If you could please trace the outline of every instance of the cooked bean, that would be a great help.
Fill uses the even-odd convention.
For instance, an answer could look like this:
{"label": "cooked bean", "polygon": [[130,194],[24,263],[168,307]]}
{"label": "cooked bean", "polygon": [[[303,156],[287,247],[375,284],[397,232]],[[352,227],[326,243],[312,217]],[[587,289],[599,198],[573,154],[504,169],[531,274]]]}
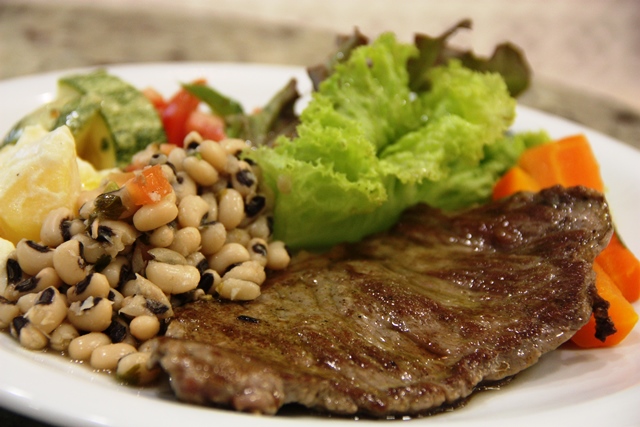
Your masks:
{"label": "cooked bean", "polygon": [[201,252],[206,255],[212,255],[219,251],[226,242],[227,232],[224,225],[219,222],[214,222],[201,227],[200,231],[201,237]]}
{"label": "cooked bean", "polygon": [[149,231],[167,224],[175,219],[178,214],[178,208],[175,202],[166,197],[156,203],[144,205],[133,215],[133,222],[136,228],[141,231]]}
{"label": "cooked bean", "polygon": [[79,333],[77,329],[70,323],[65,321],[60,324],[51,334],[49,344],[50,348],[57,351],[62,352],[67,352],[70,344],[73,339],[79,337]]}
{"label": "cooked bean", "polygon": [[4,298],[0,297],[0,329],[5,329],[9,328],[11,321],[16,317],[20,315],[20,310],[17,305],[12,303]]}
{"label": "cooked bean", "polygon": [[116,376],[118,379],[128,384],[135,385],[146,385],[151,383],[158,378],[161,372],[161,368],[158,366],[149,368],[150,354],[149,352],[142,352],[138,351],[124,356],[117,362]]}
{"label": "cooked bean", "polygon": [[37,293],[49,287],[59,288],[62,282],[54,268],[50,267],[46,267],[37,274],[37,275],[26,278],[17,283],[7,286],[5,293],[6,298],[11,301],[16,301],[25,294],[32,293]]}
{"label": "cooked bean", "polygon": [[96,297],[107,298],[111,289],[111,287],[107,278],[104,274],[91,272],[85,279],[70,287],[67,291],[67,298],[70,303],[78,301],[82,301],[86,299],[90,296]]}
{"label": "cooked bean", "polygon": [[71,303],[67,311],[67,318],[75,327],[82,331],[97,332],[104,331],[110,325],[113,312],[112,307],[112,303],[106,298],[98,298],[90,297],[85,300]]}
{"label": "cooked bean", "polygon": [[42,244],[46,246],[55,247],[67,240],[69,240],[72,236],[70,228],[71,226],[71,222],[74,218],[74,213],[68,208],[62,207],[53,210],[46,216],[40,231],[40,239]]}
{"label": "cooked bean", "polygon": [[254,193],[257,187],[257,179],[250,164],[245,161],[238,161],[238,170],[233,173],[231,181],[233,188],[245,197]]}
{"label": "cooked bean", "polygon": [[244,217],[244,201],[242,196],[236,189],[224,189],[220,195],[218,205],[218,221],[222,223],[228,231],[229,230],[235,228],[241,223]]}
{"label": "cooked bean", "polygon": [[229,278],[227,279],[223,279],[219,285],[215,289],[218,294],[223,298],[231,300],[246,301],[256,299],[260,294],[260,286],[252,282],[240,279]]}
{"label": "cooked bean", "polygon": [[129,326],[121,317],[115,316],[112,320],[110,324],[103,332],[108,335],[113,343],[127,342],[131,344],[131,342],[136,340],[130,339]]}
{"label": "cooked bean", "polygon": [[189,265],[196,267],[201,273],[208,268],[208,261],[203,253],[199,251],[195,251],[197,252],[193,252],[186,257],[187,263]]}
{"label": "cooked bean", "polygon": [[53,257],[53,265],[60,278],[67,284],[74,284],[79,282],[87,275],[89,268],[83,256],[84,246],[78,240],[70,240],[61,244],[54,250]]}
{"label": "cooked bean", "polygon": [[168,162],[172,164],[178,172],[183,171],[182,166],[183,160],[187,157],[187,153],[184,149],[180,147],[176,147],[170,151],[167,157]]}
{"label": "cooked bean", "polygon": [[263,267],[267,266],[268,244],[264,239],[260,238],[252,238],[247,245],[247,248],[250,255],[250,259],[258,263]]}
{"label": "cooked bean", "polygon": [[122,306],[122,304],[124,297],[117,289],[112,288],[109,292],[107,299],[112,302],[112,308],[114,312],[116,312],[120,310]]}
{"label": "cooked bean", "polygon": [[132,225],[124,221],[108,220],[94,221],[94,224],[98,224],[95,231],[92,231],[92,238],[99,242],[106,243],[108,244],[106,249],[108,254],[114,257],[128,246],[134,243],[140,234]]}
{"label": "cooked bean", "polygon": [[111,288],[116,288],[134,278],[136,277],[131,271],[129,264],[129,262],[125,256],[118,256],[111,260],[111,261],[101,272],[107,279]]}
{"label": "cooked bean", "polygon": [[174,239],[169,248],[179,253],[185,257],[190,254],[197,251],[200,247],[201,241],[201,235],[199,230],[195,227],[185,227],[176,231]]}
{"label": "cooked bean", "polygon": [[226,243],[238,243],[246,247],[251,239],[251,237],[247,230],[239,228],[235,228],[227,231]]}
{"label": "cooked bean", "polygon": [[290,256],[288,251],[285,245],[282,241],[274,241],[268,244],[267,263],[267,268],[275,270],[279,270],[283,269],[287,267],[290,261]]}
{"label": "cooked bean", "polygon": [[221,278],[220,274],[216,271],[212,269],[206,269],[201,275],[201,279],[198,285],[198,288],[203,290],[207,294],[212,294],[215,292],[215,288],[221,283]]}
{"label": "cooked bean", "polygon": [[31,350],[40,350],[45,348],[48,344],[48,337],[34,325],[24,316],[18,316],[13,319],[10,326],[11,333],[20,343],[24,347]]}
{"label": "cooked bean", "polygon": [[92,352],[98,347],[110,344],[111,342],[110,338],[105,334],[100,332],[92,332],[79,336],[71,340],[68,347],[68,351],[69,357],[73,360],[86,360],[90,359]]}
{"label": "cooked bean", "polygon": [[202,186],[212,186],[218,179],[219,175],[217,170],[208,162],[195,156],[187,156],[183,161],[183,168],[196,183]]}
{"label": "cooked bean", "polygon": [[201,197],[197,195],[188,195],[181,199],[178,206],[179,211],[178,216],[178,222],[181,227],[197,227],[201,224],[203,219],[210,209],[209,203]]}
{"label": "cooked bean", "polygon": [[148,279],[155,284],[167,294],[177,294],[189,291],[196,288],[200,279],[200,273],[196,267],[188,265],[173,265],[152,260],[148,264],[146,270],[146,275]]}
{"label": "cooked bean", "polygon": [[67,307],[65,299],[61,296],[57,289],[53,287],[49,287],[38,294],[33,306],[26,312],[25,317],[34,325],[40,329],[43,333],[48,334],[60,325],[67,315]]}
{"label": "cooked bean", "polygon": [[266,277],[264,267],[255,261],[246,261],[234,266],[225,273],[222,278],[223,281],[230,278],[239,279],[252,282],[261,285],[265,281]]}
{"label": "cooked bean", "polygon": [[176,175],[176,180],[172,184],[173,189],[175,194],[178,201],[189,195],[196,195],[198,192],[198,188],[196,182],[191,178],[189,174],[184,171],[179,171]]}
{"label": "cooked bean", "polygon": [[72,237],[72,240],[79,241],[82,245],[82,258],[89,264],[94,264],[98,262],[98,260],[107,255],[107,253],[103,245],[90,237],[89,235],[82,233],[83,234],[78,234]]}
{"label": "cooked bean", "polygon": [[[128,296],[123,299],[121,308],[119,309],[118,313],[125,316],[129,318],[133,318],[144,315],[154,315],[154,314],[149,307],[148,303],[148,299],[141,295],[136,295],[132,296]],[[163,306],[168,310],[169,310],[169,306]]]}
{"label": "cooked bean", "polygon": [[219,142],[220,146],[225,149],[227,153],[233,156],[237,156],[245,149],[249,147],[247,143],[244,140],[232,138],[226,138]]}
{"label": "cooked bean", "polygon": [[264,239],[268,239],[272,232],[269,217],[263,215],[259,217],[253,222],[247,226],[247,230],[251,236]]}
{"label": "cooked bean", "polygon": [[252,196],[248,197],[245,203],[245,212],[247,220],[251,220],[256,218],[259,214],[263,212],[266,206],[267,201],[265,195],[257,194]]}
{"label": "cooked bean", "polygon": [[148,251],[148,254],[153,260],[170,264],[187,264],[187,258],[183,255],[179,253],[174,250],[167,248],[153,248]]}
{"label": "cooked bean", "polygon": [[169,246],[172,242],[174,238],[175,229],[171,226],[167,225],[163,225],[153,231],[149,237],[149,242],[151,246],[156,247],[164,248]]}
{"label": "cooked bean", "polygon": [[[122,303],[122,307],[119,311],[125,314],[134,316],[151,312],[160,318],[164,318],[173,316],[173,312],[170,301],[161,288],[150,280],[140,275],[136,275],[136,279],[128,282],[122,287],[122,293],[125,297]],[[142,311],[132,306],[132,302],[143,307],[147,312]],[[137,299],[134,299],[140,296],[143,300]],[[135,312],[131,311],[135,308]]]}
{"label": "cooked bean", "polygon": [[91,354],[90,361],[90,365],[95,369],[105,370],[116,369],[119,360],[126,355],[137,352],[136,348],[129,344],[125,343],[112,343],[97,347]]}
{"label": "cooked bean", "polygon": [[205,140],[201,142],[198,151],[203,159],[213,166],[218,172],[224,172],[226,167],[227,161],[227,157],[228,153],[219,143],[209,140]]}
{"label": "cooked bean", "polygon": [[53,266],[53,255],[54,251],[50,248],[39,244],[32,240],[22,239],[16,244],[16,256],[21,268],[23,272],[29,275],[35,275],[44,268]]}
{"label": "cooked bean", "polygon": [[136,338],[142,341],[148,340],[156,336],[160,329],[160,322],[156,316],[142,315],[132,319],[129,326],[131,334]]}
{"label": "cooked bean", "polygon": [[224,274],[225,270],[232,264],[248,261],[250,257],[248,250],[243,245],[236,243],[227,243],[220,250],[209,258],[209,264],[211,268],[215,270],[220,274]]}
{"label": "cooked bean", "polygon": [[34,306],[38,298],[38,293],[27,293],[22,296],[17,300],[16,304],[22,314],[27,313],[29,309]]}

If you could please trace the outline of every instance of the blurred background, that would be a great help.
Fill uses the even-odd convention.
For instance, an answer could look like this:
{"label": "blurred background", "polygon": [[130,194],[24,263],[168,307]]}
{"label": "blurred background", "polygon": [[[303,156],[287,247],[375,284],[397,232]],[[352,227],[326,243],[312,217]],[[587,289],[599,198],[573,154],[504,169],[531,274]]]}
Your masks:
{"label": "blurred background", "polygon": [[477,53],[489,55],[496,44],[508,40],[520,46],[525,52],[534,72],[534,85],[521,102],[578,121],[628,142],[639,143],[640,134],[640,0],[404,0],[188,0],[92,0],[0,0],[0,79],[80,66],[116,63],[171,61],[233,61],[309,65],[323,60],[332,48],[336,34],[352,32],[355,26],[371,38],[383,31],[395,31],[400,39],[410,41],[416,31],[436,36],[465,17],[473,19],[473,30],[460,32],[454,40],[462,46],[473,48]]}

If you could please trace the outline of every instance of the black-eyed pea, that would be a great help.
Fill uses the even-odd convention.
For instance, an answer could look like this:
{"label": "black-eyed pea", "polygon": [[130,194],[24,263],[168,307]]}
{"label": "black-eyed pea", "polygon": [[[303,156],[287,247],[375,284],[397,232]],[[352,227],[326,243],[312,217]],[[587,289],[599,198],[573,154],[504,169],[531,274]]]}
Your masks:
{"label": "black-eyed pea", "polygon": [[161,373],[161,369],[159,366],[149,367],[151,355],[150,352],[142,352],[138,351],[138,352],[128,354],[119,359],[116,370],[116,378],[130,385],[148,385],[157,379]]}
{"label": "black-eyed pea", "polygon": [[59,288],[62,282],[54,268],[48,267],[40,271],[37,275],[25,278],[17,283],[9,285],[5,290],[5,297],[11,301],[16,301],[26,294],[30,294],[37,293],[49,287]]}
{"label": "black-eyed pea", "polygon": [[100,346],[93,350],[90,357],[90,364],[92,368],[100,370],[111,370],[116,368],[119,360],[126,355],[137,352],[137,349],[132,345],[125,343],[113,343]]}
{"label": "black-eyed pea", "polygon": [[266,277],[264,267],[255,261],[247,261],[236,265],[231,268],[223,275],[222,280],[231,279],[229,278],[239,279],[255,283],[260,286],[265,281]]}
{"label": "black-eyed pea", "polygon": [[250,255],[250,260],[255,261],[263,267],[267,266],[268,244],[263,238],[252,238],[247,245],[247,248]]}
{"label": "black-eyed pea", "polygon": [[234,229],[241,223],[245,216],[244,207],[244,200],[242,195],[236,190],[232,188],[228,188],[220,191],[218,202],[218,221],[222,223],[228,231],[229,230]]}
{"label": "black-eyed pea", "polygon": [[49,345],[50,348],[56,351],[63,352],[67,352],[70,344],[72,340],[80,336],[79,332],[73,325],[66,321],[59,325],[56,329],[54,329],[50,336]]}
{"label": "black-eyed pea", "polygon": [[201,223],[217,221],[218,215],[218,204],[215,191],[208,191],[203,193],[200,197],[208,204],[208,209]]}
{"label": "black-eyed pea", "polygon": [[90,268],[83,256],[84,246],[81,242],[72,239],[61,244],[54,250],[53,257],[53,265],[58,275],[62,281],[68,284],[74,284],[79,282],[84,279],[90,270]]}
{"label": "black-eyed pea", "polygon": [[218,179],[219,175],[217,170],[208,162],[196,156],[187,156],[183,161],[183,168],[196,183],[202,186],[212,186]]}
{"label": "black-eyed pea", "polygon": [[230,155],[235,157],[239,155],[243,150],[249,147],[248,143],[242,139],[230,138],[226,138],[219,142],[220,146]]}
{"label": "black-eyed pea", "polygon": [[23,347],[32,350],[41,350],[47,347],[49,340],[47,336],[34,325],[24,316],[17,316],[11,321],[10,328],[11,335],[15,337]]}
{"label": "black-eyed pea", "polygon": [[250,164],[245,161],[239,161],[237,171],[231,175],[231,179],[232,187],[245,197],[256,192],[257,185],[257,179]]}
{"label": "black-eyed pea", "polygon": [[21,268],[23,272],[29,275],[35,275],[44,268],[49,267],[53,267],[53,256],[54,252],[50,247],[39,244],[33,240],[21,239],[16,246],[16,256]]}
{"label": "black-eyed pea", "polygon": [[220,250],[213,255],[209,257],[209,263],[210,267],[222,275],[230,265],[243,262],[250,260],[250,256],[246,247],[238,243],[227,243]]}
{"label": "black-eyed pea", "polygon": [[195,267],[187,264],[179,265],[164,263],[153,260],[148,263],[146,270],[146,278],[155,284],[166,294],[180,294],[197,288],[200,278],[200,271]]}
{"label": "black-eyed pea", "polygon": [[144,231],[149,231],[167,224],[175,219],[178,214],[178,208],[174,201],[170,198],[166,197],[159,201],[160,202],[144,205],[139,208],[133,216],[133,223],[137,230]]}
{"label": "black-eyed pea", "polygon": [[149,340],[141,343],[138,347],[138,352],[148,353],[151,354],[154,350],[155,352],[155,345],[153,340]]}
{"label": "black-eyed pea", "polygon": [[112,304],[107,298],[94,297],[90,297],[83,301],[78,301],[70,304],[67,311],[67,318],[78,330],[90,332],[100,332],[105,330],[111,323],[113,313]]}
{"label": "black-eyed pea", "polygon": [[170,300],[160,287],[148,279],[140,275],[136,275],[136,279],[128,282],[122,287],[122,293],[125,297],[122,302],[122,306],[119,312],[130,317],[135,317],[145,314],[153,314],[162,319],[173,316],[173,312]]}
{"label": "black-eyed pea", "polygon": [[220,274],[216,271],[212,269],[207,269],[201,274],[201,278],[199,283],[198,288],[203,290],[206,294],[212,295],[215,293],[215,289],[221,282],[221,278]]}
{"label": "black-eyed pea", "polygon": [[38,293],[26,293],[18,298],[16,304],[22,314],[24,314],[30,309],[34,306],[38,298]]}
{"label": "black-eyed pea", "polygon": [[166,180],[170,183],[171,183],[175,182],[176,176],[176,171],[173,166],[172,164],[166,164],[167,158],[165,155],[165,163],[161,164],[161,166],[162,172]]}
{"label": "black-eyed pea", "polygon": [[0,296],[0,330],[9,328],[10,324],[13,319],[21,314],[19,309],[17,305],[4,298]]}
{"label": "black-eyed pea", "polygon": [[95,201],[96,197],[102,193],[102,189],[98,188],[97,189],[86,191],[81,191],[76,201],[76,205],[80,218],[85,220],[90,218],[94,214],[96,210]]}
{"label": "black-eyed pea", "polygon": [[131,334],[136,338],[141,341],[146,341],[156,336],[160,329],[160,322],[156,316],[142,315],[132,319],[129,325],[129,329]]}
{"label": "black-eyed pea", "polygon": [[107,254],[105,249],[102,244],[92,238],[88,235],[84,233],[78,234],[72,237],[72,240],[76,240],[82,244],[82,256],[85,261],[90,264],[95,264],[99,259]]}
{"label": "black-eyed pea", "polygon": [[111,343],[109,336],[101,332],[91,332],[72,339],[69,344],[67,351],[70,359],[80,361],[89,360],[93,351],[97,348]]}
{"label": "black-eyed pea", "polygon": [[44,334],[49,334],[63,322],[67,315],[67,307],[66,302],[57,289],[53,287],[49,287],[37,294],[37,298],[31,308],[25,313],[25,317],[34,325],[40,329]]}
{"label": "black-eyed pea", "polygon": [[176,175],[176,180],[172,184],[173,189],[175,194],[178,201],[189,195],[196,195],[198,192],[198,187],[195,181],[184,171],[179,171]]}
{"label": "black-eyed pea", "polygon": [[214,167],[217,171],[223,173],[226,169],[228,152],[217,142],[209,140],[205,140],[201,142],[198,150],[202,158]]}
{"label": "black-eyed pea", "polygon": [[169,246],[173,242],[175,230],[172,226],[168,225],[164,225],[152,231],[152,233],[149,236],[149,241],[150,245],[154,247],[165,248]]}
{"label": "black-eyed pea", "polygon": [[227,231],[224,225],[219,222],[214,222],[203,225],[200,229],[201,239],[201,247],[200,251],[207,256],[212,255],[219,251],[225,244],[227,236]]}
{"label": "black-eyed pea", "polygon": [[248,246],[247,245],[251,239],[251,237],[248,231],[244,229],[240,228],[233,228],[235,229],[228,230],[227,233],[226,243],[238,243],[244,246]]}
{"label": "black-eyed pea", "polygon": [[51,247],[55,247],[67,240],[69,240],[72,235],[70,229],[74,214],[68,207],[61,207],[51,211],[45,218],[40,233],[40,240],[43,245]]}
{"label": "black-eyed pea", "polygon": [[180,200],[178,207],[179,211],[178,216],[178,222],[181,227],[197,227],[201,224],[204,217],[209,212],[210,206],[208,202],[200,196],[196,195],[188,195]]}
{"label": "black-eyed pea", "polygon": [[173,165],[178,172],[182,171],[182,166],[183,160],[187,157],[187,153],[184,149],[180,147],[176,147],[171,150],[167,156],[167,161]]}
{"label": "black-eyed pea", "polygon": [[[261,194],[255,194],[247,197],[245,201],[245,223],[259,219],[259,215],[264,212],[265,208],[266,208],[267,200],[265,196]],[[244,225],[249,225],[247,224],[241,224]]]}
{"label": "black-eyed pea", "polygon": [[252,237],[267,239],[271,236],[272,232],[272,224],[271,218],[265,215],[262,215],[246,227],[247,231],[249,232]]}
{"label": "black-eyed pea", "polygon": [[203,253],[199,251],[195,251],[190,254],[186,257],[187,262],[186,263],[197,268],[201,273],[208,268],[208,261],[206,257]]}
{"label": "black-eyed pea", "polygon": [[240,279],[230,278],[228,279],[223,279],[219,285],[215,289],[220,296],[220,297],[234,301],[248,301],[257,298],[260,294],[260,286],[255,283]]}
{"label": "black-eyed pea", "polygon": [[122,304],[124,297],[117,289],[112,288],[109,292],[108,296],[107,297],[112,303],[112,307],[114,312],[116,312],[120,310],[122,306]]}
{"label": "black-eyed pea", "polygon": [[199,229],[195,227],[186,227],[178,229],[175,233],[174,240],[168,248],[186,257],[190,254],[199,250],[201,245],[201,235]]}
{"label": "black-eyed pea", "polygon": [[124,221],[108,220],[101,220],[99,221],[94,221],[94,224],[99,224],[96,231],[92,233],[92,238],[99,242],[106,244],[106,251],[110,256],[115,257],[128,246],[134,243],[141,233],[130,224]]}
{"label": "black-eyed pea", "polygon": [[135,276],[132,272],[128,259],[124,256],[117,256],[110,261],[110,262],[101,272],[107,279],[111,288],[117,288],[135,277]]}
{"label": "black-eyed pea", "polygon": [[183,145],[188,151],[197,149],[203,141],[203,138],[198,131],[190,131],[185,137],[183,141]]}
{"label": "black-eyed pea", "polygon": [[268,247],[267,256],[267,263],[266,267],[273,270],[281,270],[285,268],[289,265],[290,259],[290,255],[283,241],[274,241],[269,243]]}
{"label": "black-eyed pea", "polygon": [[96,297],[107,298],[111,289],[112,289],[106,276],[100,273],[91,272],[84,279],[68,289],[66,294],[69,303],[80,301],[83,301],[90,296]]}

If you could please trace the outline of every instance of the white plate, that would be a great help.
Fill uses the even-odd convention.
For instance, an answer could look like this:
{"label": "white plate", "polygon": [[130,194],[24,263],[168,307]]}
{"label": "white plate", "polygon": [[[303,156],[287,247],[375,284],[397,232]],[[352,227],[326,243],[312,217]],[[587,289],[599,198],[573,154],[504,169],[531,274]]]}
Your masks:
{"label": "white plate", "polygon": [[[497,391],[487,391],[476,396],[464,407],[451,412],[424,419],[413,420],[411,425],[438,426],[540,426],[544,424],[570,426],[640,426],[640,331],[637,327],[622,344],[612,349],[594,350],[561,349],[547,355],[536,365],[521,374],[510,384]],[[107,376],[93,373],[81,365],[72,363],[60,357],[22,349],[6,334],[0,334],[0,406],[54,424],[69,426],[174,426],[183,423],[190,426],[228,425],[257,427],[307,424],[318,426],[353,425],[354,421],[300,415],[284,417],[261,417],[177,403],[166,392],[128,388],[117,384]],[[188,63],[184,64],[152,64],[110,67],[110,71],[139,87],[153,86],[167,96],[177,90],[178,84],[204,76],[212,86],[237,98],[248,108],[261,106],[293,76],[298,77],[302,93],[308,93],[311,87],[302,68],[256,65]],[[616,225],[633,252],[640,255],[640,227],[637,222],[640,204],[640,152],[606,136],[562,119],[519,106],[515,130],[546,129],[554,138],[581,132],[586,133],[600,162]],[[56,81],[60,72],[0,81],[0,133],[4,134],[20,117],[54,96]],[[380,422],[359,420],[358,425],[380,426]]]}

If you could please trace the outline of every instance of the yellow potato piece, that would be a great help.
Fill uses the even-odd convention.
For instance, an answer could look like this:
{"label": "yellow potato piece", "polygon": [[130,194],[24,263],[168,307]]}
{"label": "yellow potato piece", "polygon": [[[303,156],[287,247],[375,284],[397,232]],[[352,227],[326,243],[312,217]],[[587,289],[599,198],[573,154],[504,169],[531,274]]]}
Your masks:
{"label": "yellow potato piece", "polygon": [[66,207],[74,211],[77,198],[81,189],[81,182],[77,160],[75,141],[69,129],[65,125],[49,133],[39,126],[29,126],[15,145],[5,147],[0,153],[0,237],[15,243],[24,238],[39,241],[41,225],[49,211],[60,207]]}

